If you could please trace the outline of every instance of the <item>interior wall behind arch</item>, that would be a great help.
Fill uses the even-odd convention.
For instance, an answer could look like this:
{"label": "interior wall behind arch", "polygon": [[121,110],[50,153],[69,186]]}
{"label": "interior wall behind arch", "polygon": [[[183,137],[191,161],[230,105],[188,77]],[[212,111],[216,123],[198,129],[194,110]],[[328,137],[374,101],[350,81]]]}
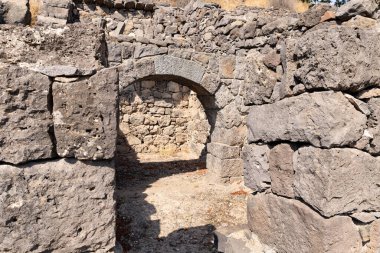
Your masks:
{"label": "interior wall behind arch", "polygon": [[129,152],[133,153],[141,158],[158,157],[162,156],[167,157],[179,156],[183,159],[195,159],[201,156],[204,149],[209,134],[210,128],[207,118],[202,106],[195,93],[187,87],[171,81],[138,81],[126,88],[122,93],[120,99],[120,126],[121,138],[124,138],[130,148]]}

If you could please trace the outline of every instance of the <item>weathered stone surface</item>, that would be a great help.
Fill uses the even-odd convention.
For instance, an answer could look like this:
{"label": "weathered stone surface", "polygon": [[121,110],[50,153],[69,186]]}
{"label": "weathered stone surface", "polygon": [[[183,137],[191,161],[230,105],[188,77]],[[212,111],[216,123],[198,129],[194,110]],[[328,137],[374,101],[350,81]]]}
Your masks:
{"label": "weathered stone surface", "polygon": [[114,201],[113,197],[114,191],[114,169],[109,162],[96,162],[84,163],[73,160],[59,160],[40,163],[29,163],[19,167],[0,165],[0,239],[0,252],[16,252],[23,253],[36,251],[41,252],[55,251],[60,252],[109,252],[114,246],[115,242]]}
{"label": "weathered stone surface", "polygon": [[238,158],[232,159],[221,159],[211,154],[207,154],[207,167],[213,175],[220,179],[222,179],[234,177],[241,177],[243,174],[243,160]]}
{"label": "weathered stone surface", "polygon": [[256,104],[261,104],[269,102],[274,88],[276,83],[276,77],[274,72],[267,68],[264,64],[263,59],[265,57],[258,52],[254,51],[249,54],[247,58],[248,63],[246,69],[245,83],[243,87],[243,96],[245,105]]}
{"label": "weathered stone surface", "polygon": [[248,203],[248,223],[251,230],[258,235],[260,241],[275,249],[278,252],[306,252],[310,253],[331,252],[349,252],[353,253],[360,252],[362,242],[358,231],[350,217],[344,216],[339,216],[328,219],[322,217],[307,206],[298,201],[276,196],[271,194],[258,194],[249,198]]}
{"label": "weathered stone surface", "polygon": [[340,20],[347,20],[357,15],[371,17],[374,13],[379,7],[377,1],[373,0],[351,0],[345,4],[338,8],[338,9],[336,13],[336,18]]}
{"label": "weathered stone surface", "polygon": [[102,68],[107,65],[107,59],[106,54],[107,48],[103,31],[93,25],[73,24],[64,28],[54,29],[44,29],[40,27],[27,28],[5,25],[0,26],[0,56],[0,62],[24,65],[34,69],[40,66],[47,67],[57,65],[70,66],[85,70],[98,69]]}
{"label": "weathered stone surface", "polygon": [[380,86],[380,55],[378,54],[380,45],[374,41],[379,41],[380,37],[380,33],[373,29],[371,30],[346,27],[331,27],[327,28],[319,29],[308,32],[298,40],[298,44],[296,52],[297,62],[299,67],[295,73],[295,78],[304,84],[307,89],[324,89],[358,91],[368,86]]}
{"label": "weathered stone surface", "polygon": [[201,65],[195,62],[175,57],[169,56],[158,56],[155,60],[155,75],[161,75],[178,76],[188,80],[193,83],[200,84],[202,80],[205,70]]}
{"label": "weathered stone surface", "polygon": [[310,147],[305,147],[299,149],[295,155],[294,162],[295,164],[294,187],[296,195],[312,206],[323,215],[329,217],[339,214],[351,212],[372,211],[376,211],[380,209],[380,189],[379,185],[380,179],[379,168],[379,160],[367,153],[354,149],[321,149]]}
{"label": "weathered stone surface", "polygon": [[87,79],[70,83],[62,83],[54,82],[53,87],[54,106],[53,110],[55,134],[57,143],[57,152],[62,157],[75,157],[79,159],[109,159],[113,158],[116,146],[117,126],[117,121],[118,77],[117,69],[106,69]]}
{"label": "weathered stone surface", "polygon": [[375,97],[368,100],[368,105],[371,112],[371,113],[368,120],[368,126],[369,126],[368,131],[369,135],[373,138],[370,140],[370,144],[366,148],[369,152],[376,155],[380,154],[380,121],[379,123],[380,115],[380,99],[379,97]]}
{"label": "weathered stone surface", "polygon": [[247,135],[247,127],[243,125],[242,125],[238,127],[232,127],[231,129],[227,129],[222,127],[216,127],[211,134],[211,141],[220,143],[232,146],[242,146]]}
{"label": "weathered stone surface", "polygon": [[207,151],[213,155],[219,158],[224,159],[239,158],[240,154],[240,147],[238,146],[231,146],[224,144],[213,142],[208,144],[207,145]]}
{"label": "weathered stone surface", "polygon": [[25,0],[2,0],[0,3],[0,13],[2,13],[2,19],[0,16],[0,25],[2,21],[6,24],[23,24],[25,25],[30,24],[31,18],[31,14],[28,7],[29,5],[29,1]]}
{"label": "weathered stone surface", "polygon": [[366,123],[366,116],[355,109],[353,105],[346,99],[342,93],[328,92],[315,92],[317,93],[304,94],[279,101],[273,104],[256,106],[251,108],[248,118],[248,127],[250,131],[248,138],[249,142],[261,140],[267,142],[272,142],[282,140],[296,142],[307,142],[319,147],[328,147],[349,145],[358,140],[362,136]]}
{"label": "weathered stone surface", "polygon": [[49,158],[53,156],[53,144],[49,133],[52,126],[52,118],[49,110],[50,104],[49,91],[51,83],[48,77],[28,70],[24,68],[12,67],[0,67],[0,124],[1,128],[0,135],[0,161],[16,164],[34,160]]}
{"label": "weathered stone surface", "polygon": [[244,162],[244,179],[245,185],[256,191],[262,191],[269,188],[271,183],[271,178],[269,174],[269,158],[270,150],[268,146],[264,145],[248,144],[243,147],[242,153]]}
{"label": "weathered stone surface", "polygon": [[294,151],[292,146],[288,144],[279,144],[270,150],[269,155],[269,171],[271,182],[271,188],[272,192],[278,195],[285,196],[285,197],[294,198],[294,193],[293,186],[294,180],[293,157]]}
{"label": "weathered stone surface", "polygon": [[328,11],[333,9],[333,7],[329,4],[320,3],[315,5],[310,8],[305,12],[301,14],[300,23],[302,25],[308,27],[312,27],[320,23],[321,21],[322,16]]}
{"label": "weathered stone surface", "polygon": [[356,96],[358,99],[366,99],[376,97],[380,97],[380,88],[373,88],[375,89],[364,90],[358,93]]}
{"label": "weathered stone surface", "polygon": [[365,245],[365,248],[368,250],[364,252],[373,253],[375,253],[379,251],[380,249],[380,219],[378,219],[371,224],[369,234],[370,241]]}
{"label": "weathered stone surface", "polygon": [[64,77],[83,76],[91,75],[95,74],[96,70],[94,69],[81,70],[75,67],[67,65],[53,65],[51,66],[40,66],[32,67],[32,70],[39,72],[50,77]]}

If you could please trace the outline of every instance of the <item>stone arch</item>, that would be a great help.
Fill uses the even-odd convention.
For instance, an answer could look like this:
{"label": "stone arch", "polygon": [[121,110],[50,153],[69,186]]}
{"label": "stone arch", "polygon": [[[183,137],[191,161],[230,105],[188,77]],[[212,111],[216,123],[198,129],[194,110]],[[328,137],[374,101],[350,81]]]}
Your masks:
{"label": "stone arch", "polygon": [[[211,127],[209,140],[207,142],[207,166],[213,175],[217,180],[224,181],[232,177],[241,177],[243,165],[240,156],[240,147],[235,144],[225,144],[220,140],[213,141],[213,132],[218,123],[218,119],[217,115],[220,109],[216,104],[216,100],[215,95],[220,85],[220,81],[218,81],[218,69],[214,70],[207,69],[197,62],[167,55],[159,55],[161,56],[148,57],[140,59],[129,59],[118,67],[119,73],[119,92],[122,96],[124,89],[134,82],[142,80],[165,81],[173,81],[188,87],[195,92],[205,111],[209,123]],[[225,133],[217,132],[219,137]],[[231,130],[229,134],[233,139],[233,134]],[[216,70],[216,74],[211,72]]]}

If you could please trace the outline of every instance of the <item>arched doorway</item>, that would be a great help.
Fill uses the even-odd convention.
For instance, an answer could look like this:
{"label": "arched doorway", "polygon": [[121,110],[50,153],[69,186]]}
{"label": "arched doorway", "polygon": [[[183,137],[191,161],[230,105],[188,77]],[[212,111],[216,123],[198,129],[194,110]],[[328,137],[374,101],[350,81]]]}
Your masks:
{"label": "arched doorway", "polygon": [[[206,145],[212,142],[210,135],[216,127],[219,109],[215,102],[214,91],[203,82],[205,70],[194,62],[169,56],[147,58],[128,63],[119,68],[120,78],[120,112],[118,150],[116,159],[117,203],[117,236],[120,243],[131,252],[162,252],[172,252],[168,248],[194,252],[204,252],[205,247],[212,252],[213,242],[212,232],[215,228],[212,224],[221,222],[229,205],[235,209],[227,220],[236,221],[245,217],[245,199],[237,195],[230,195],[231,189],[226,190],[205,178],[212,174],[206,170],[207,151]],[[210,197],[214,202],[209,206]]]}

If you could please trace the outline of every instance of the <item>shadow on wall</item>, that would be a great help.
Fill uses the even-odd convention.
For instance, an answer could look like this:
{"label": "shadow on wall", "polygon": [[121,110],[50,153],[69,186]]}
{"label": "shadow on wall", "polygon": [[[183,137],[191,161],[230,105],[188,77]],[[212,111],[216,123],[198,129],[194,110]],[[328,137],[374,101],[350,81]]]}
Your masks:
{"label": "shadow on wall", "polygon": [[205,159],[183,161],[140,163],[135,153],[128,143],[123,133],[119,130],[119,136],[117,145],[116,168],[116,191],[115,195],[117,215],[116,224],[116,234],[117,240],[123,248],[124,252],[133,253],[148,253],[195,252],[200,253],[205,252],[217,252],[214,247],[212,233],[215,229],[212,225],[208,225],[196,227],[182,228],[171,233],[165,237],[160,237],[160,220],[151,220],[151,216],[156,213],[156,208],[146,200],[147,194],[143,192],[155,182],[161,178],[170,176],[175,174],[195,171],[199,169],[205,168]]}

